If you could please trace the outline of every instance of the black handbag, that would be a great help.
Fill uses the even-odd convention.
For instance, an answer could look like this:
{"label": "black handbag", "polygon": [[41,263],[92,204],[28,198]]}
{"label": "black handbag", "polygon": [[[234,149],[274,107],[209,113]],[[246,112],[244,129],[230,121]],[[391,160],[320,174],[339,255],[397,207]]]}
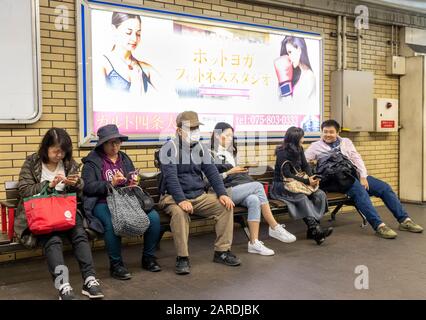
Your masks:
{"label": "black handbag", "polygon": [[138,187],[139,188],[132,188],[132,191],[135,195],[139,202],[142,209],[147,213],[149,213],[153,208],[155,204],[154,201],[150,195],[145,192],[142,188]]}

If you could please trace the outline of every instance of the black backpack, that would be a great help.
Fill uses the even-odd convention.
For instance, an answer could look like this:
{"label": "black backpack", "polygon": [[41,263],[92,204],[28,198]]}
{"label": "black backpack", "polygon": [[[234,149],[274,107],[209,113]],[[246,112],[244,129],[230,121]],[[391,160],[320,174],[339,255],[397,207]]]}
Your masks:
{"label": "black backpack", "polygon": [[320,184],[320,188],[329,192],[341,192],[345,193],[352,185],[358,177],[357,169],[356,167],[349,158],[342,154],[340,148],[335,148],[328,155],[318,160],[316,168],[316,174],[322,176]]}

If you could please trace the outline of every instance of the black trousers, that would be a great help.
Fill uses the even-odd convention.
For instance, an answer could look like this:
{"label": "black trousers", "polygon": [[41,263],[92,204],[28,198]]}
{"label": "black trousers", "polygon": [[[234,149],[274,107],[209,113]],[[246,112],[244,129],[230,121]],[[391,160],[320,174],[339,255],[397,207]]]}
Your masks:
{"label": "black trousers", "polygon": [[[63,232],[56,232],[49,234],[38,236],[38,240],[43,249],[43,252],[47,259],[49,272],[54,280],[61,274],[64,275],[63,271],[55,273],[55,269],[59,266],[58,270],[64,270],[65,265],[63,251],[63,243],[62,238],[66,237],[72,245],[74,255],[79,264],[81,273],[84,281],[87,277],[91,276],[95,277],[95,273],[91,249],[87,234],[83,227],[83,221],[79,213],[76,216],[76,224],[74,228]],[[69,279],[63,279],[63,283],[69,282]]]}

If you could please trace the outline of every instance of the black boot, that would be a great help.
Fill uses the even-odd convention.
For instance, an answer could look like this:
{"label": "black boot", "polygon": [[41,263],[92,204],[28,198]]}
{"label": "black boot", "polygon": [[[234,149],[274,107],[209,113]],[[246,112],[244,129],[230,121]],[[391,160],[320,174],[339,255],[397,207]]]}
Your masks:
{"label": "black boot", "polygon": [[[318,227],[320,228],[320,232],[325,236],[323,237],[327,237],[331,235],[333,231],[333,229],[332,227],[328,227],[324,229],[325,228]],[[311,229],[308,229],[307,234],[307,239],[314,239],[314,235],[313,235],[315,228]]]}
{"label": "black boot", "polygon": [[333,231],[333,227],[330,227],[323,229],[316,220],[310,217],[308,217],[303,219],[306,224],[307,224],[308,228],[307,234],[307,238],[315,240],[318,245],[320,245],[324,242],[326,237],[330,236]]}
{"label": "black boot", "polygon": [[155,257],[151,256],[143,256],[142,259],[141,264],[143,269],[145,269],[151,272],[158,272],[162,270],[160,265],[157,262]]}
{"label": "black boot", "polygon": [[131,279],[131,275],[127,269],[123,264],[124,263],[113,263],[115,264],[110,264],[110,273],[113,278],[120,280],[127,280]]}
{"label": "black boot", "polygon": [[[325,228],[321,227],[321,229],[325,237],[327,237],[331,235],[333,231],[333,227],[329,227]],[[320,221],[315,219],[315,221],[316,221],[318,225],[320,225]]]}
{"label": "black boot", "polygon": [[313,228],[309,228],[307,232],[307,237],[308,239],[312,239],[316,241],[317,245],[321,245],[325,240],[325,237],[323,232],[322,231],[320,226],[318,224],[317,226]]}
{"label": "black boot", "polygon": [[328,228],[323,229],[325,228],[322,228],[322,232],[323,232],[325,237],[329,237],[332,233],[333,231],[333,227],[326,227]]}

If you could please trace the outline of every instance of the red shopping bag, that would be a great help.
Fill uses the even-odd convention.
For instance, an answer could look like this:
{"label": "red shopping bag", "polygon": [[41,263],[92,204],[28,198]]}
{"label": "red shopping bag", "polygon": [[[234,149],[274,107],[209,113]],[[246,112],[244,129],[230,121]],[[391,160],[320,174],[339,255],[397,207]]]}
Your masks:
{"label": "red shopping bag", "polygon": [[64,194],[60,194],[55,190],[50,194],[47,193],[47,187],[45,187],[40,194],[28,198],[24,198],[24,206],[28,224],[30,231],[34,234],[46,234],[58,231],[63,231],[68,230],[74,227],[76,222],[77,201],[75,193]]}

